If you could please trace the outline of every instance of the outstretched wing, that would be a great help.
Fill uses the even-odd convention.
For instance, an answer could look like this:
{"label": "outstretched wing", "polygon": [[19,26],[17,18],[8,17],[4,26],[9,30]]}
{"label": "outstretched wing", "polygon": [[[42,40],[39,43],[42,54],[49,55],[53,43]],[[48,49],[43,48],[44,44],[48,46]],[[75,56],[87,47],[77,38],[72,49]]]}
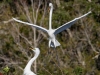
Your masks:
{"label": "outstretched wing", "polygon": [[57,34],[68,28],[69,28],[78,20],[86,16],[91,13],[91,11],[81,16],[70,21],[61,26],[56,29],[55,30],[54,34],[56,35]]}
{"label": "outstretched wing", "polygon": [[12,19],[20,23],[26,24],[32,26],[37,29],[42,30],[44,32],[48,32],[48,30],[40,26],[33,24],[26,22],[24,22],[15,18]]}

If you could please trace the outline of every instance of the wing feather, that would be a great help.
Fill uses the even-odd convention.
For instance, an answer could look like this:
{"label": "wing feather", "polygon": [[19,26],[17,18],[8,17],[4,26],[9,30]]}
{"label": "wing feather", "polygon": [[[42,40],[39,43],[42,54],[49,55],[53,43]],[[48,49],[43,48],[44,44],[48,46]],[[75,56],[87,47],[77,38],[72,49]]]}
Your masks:
{"label": "wing feather", "polygon": [[63,31],[68,28],[69,28],[74,24],[75,24],[76,21],[86,16],[91,13],[91,11],[81,16],[70,21],[64,24],[56,29],[55,30],[54,34],[56,35],[57,34]]}
{"label": "wing feather", "polygon": [[44,32],[48,32],[48,30],[40,26],[33,24],[26,22],[24,22],[15,18],[12,19],[15,20],[17,22],[25,24],[32,26],[37,29],[42,30]]}

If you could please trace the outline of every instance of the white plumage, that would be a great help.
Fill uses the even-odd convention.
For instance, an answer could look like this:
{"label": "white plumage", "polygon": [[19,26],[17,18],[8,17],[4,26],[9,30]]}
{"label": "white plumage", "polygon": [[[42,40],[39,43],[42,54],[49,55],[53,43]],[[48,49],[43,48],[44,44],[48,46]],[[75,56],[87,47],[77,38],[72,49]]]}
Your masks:
{"label": "white plumage", "polygon": [[40,26],[26,22],[21,21],[15,18],[13,18],[15,21],[25,24],[33,26],[35,28],[47,33],[49,36],[49,47],[56,47],[60,45],[61,44],[57,41],[55,36],[61,32],[67,29],[68,28],[70,28],[75,22],[84,17],[91,13],[91,11],[81,16],[70,21],[55,29],[52,29],[51,21],[52,19],[52,15],[53,7],[52,3],[49,3],[50,8],[51,7],[50,11],[49,24],[49,29],[44,28]]}
{"label": "white plumage", "polygon": [[34,56],[28,63],[24,69],[24,71],[23,75],[37,75],[31,71],[31,66],[34,61],[35,61],[38,56],[39,56],[40,52],[39,48],[36,48],[33,50],[35,54]]}

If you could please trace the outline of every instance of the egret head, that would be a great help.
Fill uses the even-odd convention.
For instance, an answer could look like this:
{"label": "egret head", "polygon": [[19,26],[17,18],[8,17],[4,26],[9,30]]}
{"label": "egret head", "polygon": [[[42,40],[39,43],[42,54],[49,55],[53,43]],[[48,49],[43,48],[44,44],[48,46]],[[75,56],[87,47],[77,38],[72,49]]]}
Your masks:
{"label": "egret head", "polygon": [[34,48],[30,49],[36,53],[40,53],[40,49],[38,48],[36,48],[32,49]]}
{"label": "egret head", "polygon": [[53,4],[51,3],[48,4],[50,5],[48,6],[53,7]]}

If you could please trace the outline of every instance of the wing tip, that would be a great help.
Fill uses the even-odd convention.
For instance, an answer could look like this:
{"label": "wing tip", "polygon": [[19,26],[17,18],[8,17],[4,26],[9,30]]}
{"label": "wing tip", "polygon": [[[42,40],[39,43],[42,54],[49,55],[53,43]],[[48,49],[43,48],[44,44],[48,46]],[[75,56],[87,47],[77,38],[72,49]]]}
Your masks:
{"label": "wing tip", "polygon": [[17,21],[18,20],[18,16],[17,18],[12,17],[13,20]]}
{"label": "wing tip", "polygon": [[15,19],[13,16],[12,19]]}
{"label": "wing tip", "polygon": [[18,19],[15,18],[11,18],[16,21]]}
{"label": "wing tip", "polygon": [[91,11],[88,12],[89,14],[93,12]]}

